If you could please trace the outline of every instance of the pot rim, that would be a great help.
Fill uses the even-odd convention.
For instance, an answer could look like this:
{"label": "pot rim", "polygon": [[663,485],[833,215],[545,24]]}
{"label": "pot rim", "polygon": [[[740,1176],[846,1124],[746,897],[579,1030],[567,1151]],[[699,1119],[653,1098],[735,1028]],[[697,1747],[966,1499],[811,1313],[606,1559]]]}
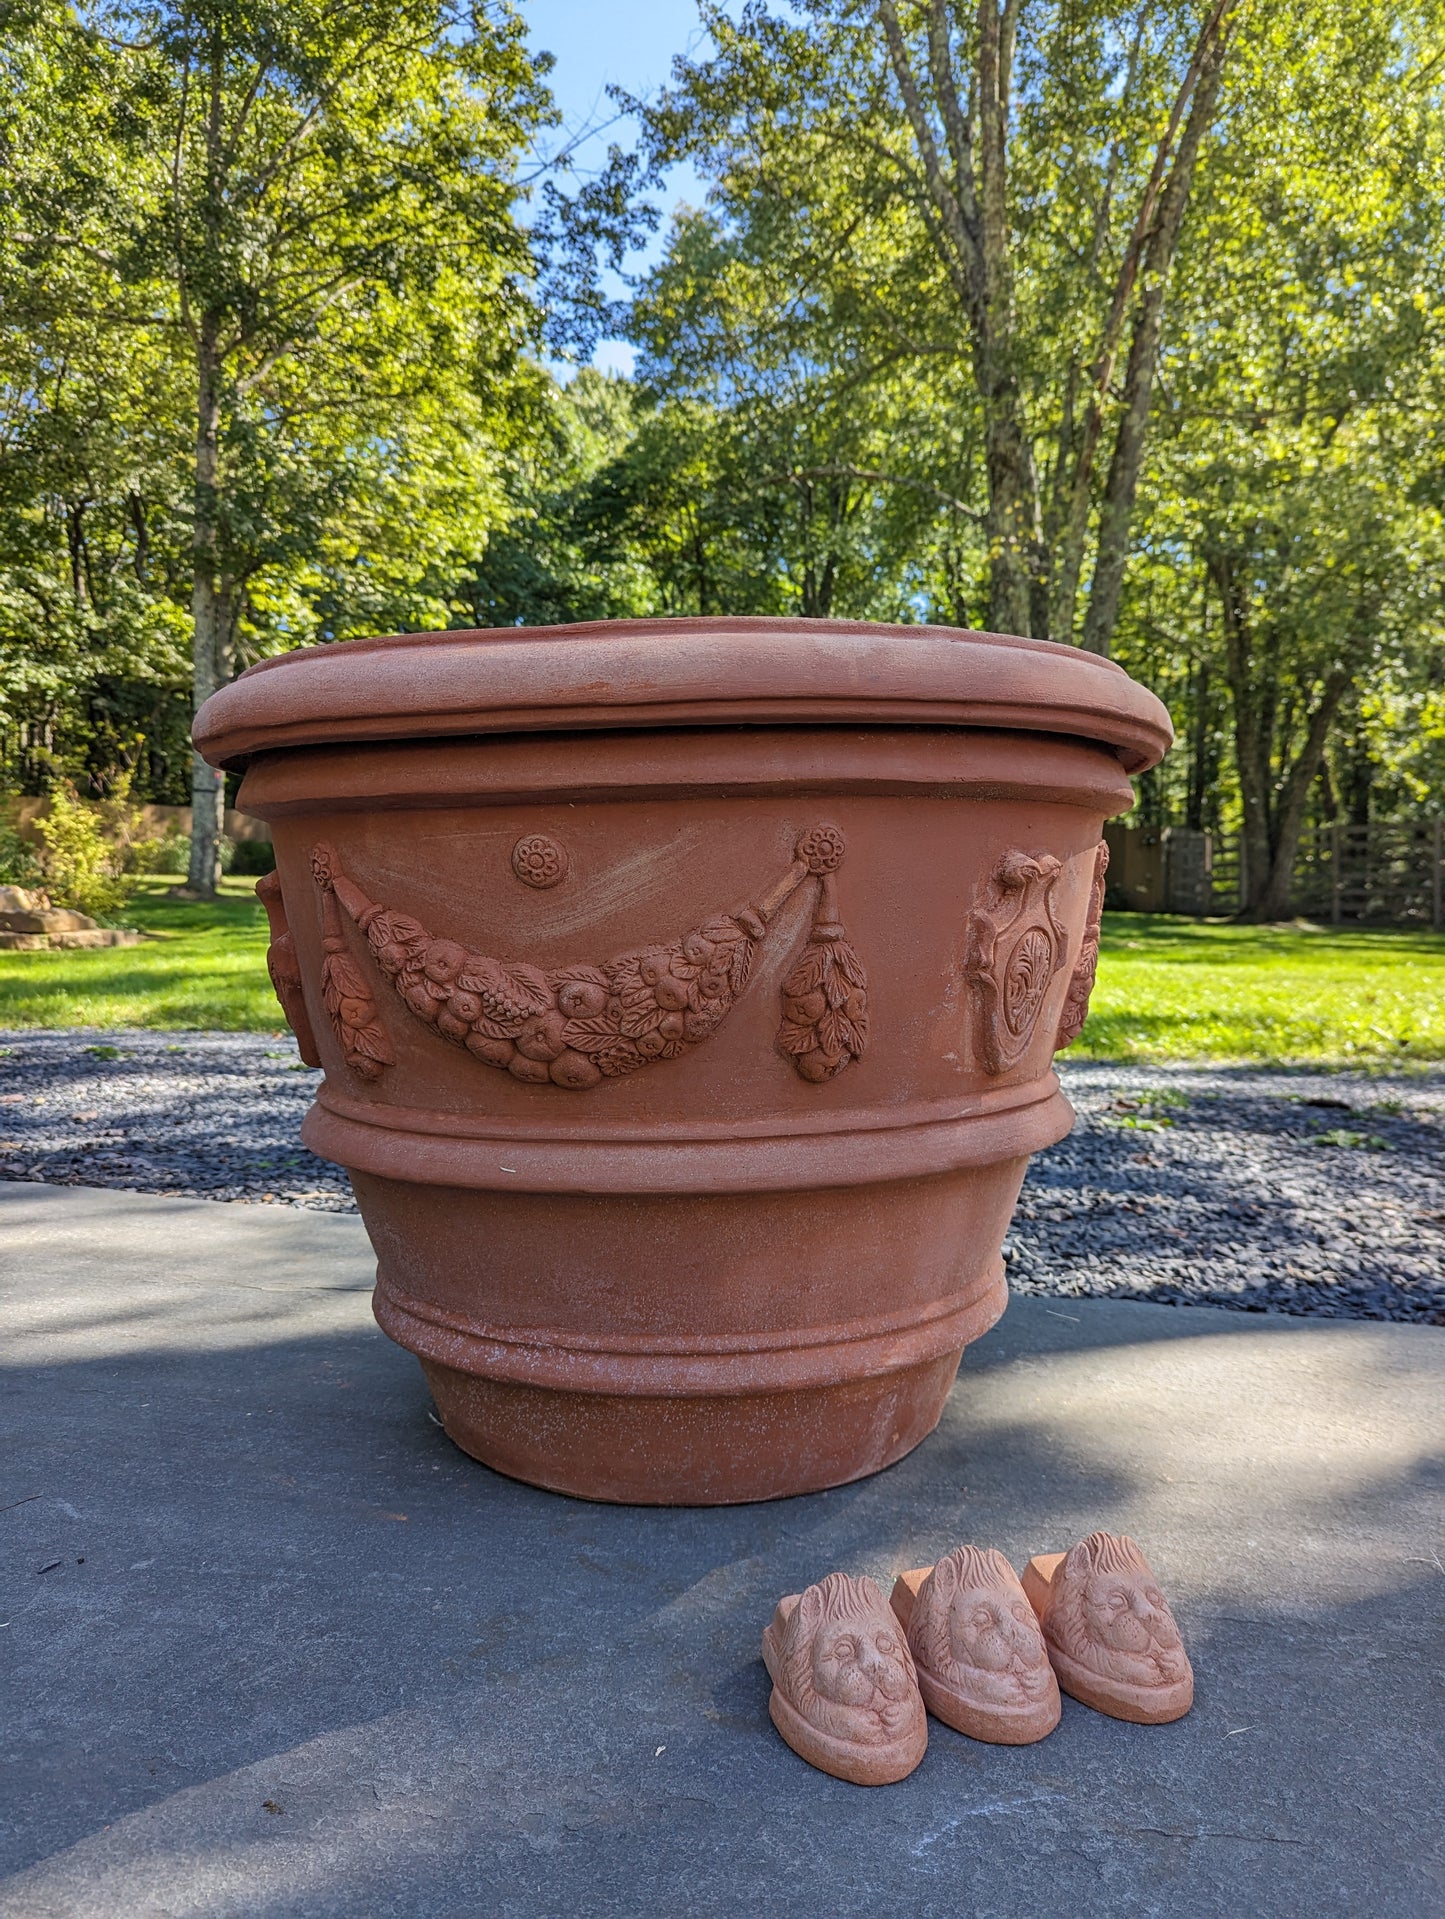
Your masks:
{"label": "pot rim", "polygon": [[195,719],[194,743],[210,764],[241,771],[257,754],[305,746],[532,732],[751,725],[928,725],[1066,734],[1105,745],[1131,774],[1158,763],[1173,739],[1163,703],[1112,662],[1070,645],[935,626],[749,617],[590,622],[567,626],[409,633],[305,648],[261,661],[208,699]]}

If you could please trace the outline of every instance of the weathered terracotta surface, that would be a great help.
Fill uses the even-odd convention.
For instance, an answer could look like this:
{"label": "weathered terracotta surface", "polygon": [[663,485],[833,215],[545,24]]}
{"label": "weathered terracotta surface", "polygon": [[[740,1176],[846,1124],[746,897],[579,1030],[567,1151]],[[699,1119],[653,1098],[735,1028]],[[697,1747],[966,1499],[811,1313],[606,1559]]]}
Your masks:
{"label": "weathered terracotta surface", "polygon": [[1029,1744],[1044,1738],[1060,1723],[1060,1695],[1039,1624],[1014,1570],[998,1551],[965,1543],[933,1566],[909,1570],[897,1578],[889,1601],[908,1639],[925,1705],[935,1717],[972,1738],[992,1743]]}
{"label": "weathered terracotta surface", "polygon": [[1099,1531],[1067,1552],[1036,1556],[1026,1566],[1022,1586],[1040,1622],[1060,1688],[1087,1705],[1119,1719],[1142,1724],[1168,1723],[1188,1713],[1193,1701],[1193,1673],[1172,1613],[1138,1544],[1130,1538]]}
{"label": "weathered terracotta surface", "polygon": [[277,993],[326,1073],[303,1138],[349,1169],[378,1257],[377,1318],[422,1360],[449,1433],[487,1463],[533,1482],[601,1499],[703,1504],[797,1493],[875,1472],[915,1446],[935,1425],[964,1347],[997,1318],[1006,1298],[999,1251],[1029,1153],[1063,1135],[1072,1118],[1049,1066],[1057,1037],[1077,1014],[1102,822],[1130,803],[1126,770],[1153,763],[1169,740],[1164,709],[1116,668],[1071,649],[929,629],[754,621],[684,621],[352,643],[267,661],[206,703],[195,736],[214,763],[246,768],[241,804],[270,823],[279,868],[269,896]]}
{"label": "weathered terracotta surface", "polygon": [[312,1029],[294,940],[290,934],[278,875],[274,871],[257,881],[255,891],[267,914],[269,934],[267,957],[268,972],[274,991],[297,1042],[299,1053],[304,1063],[316,1069],[322,1062]]}
{"label": "weathered terracotta surface", "polygon": [[913,1662],[901,1628],[874,1581],[834,1572],[802,1593],[784,1596],[763,1636],[763,1658],[773,1683],[769,1709],[774,1725],[789,1746],[812,1765],[836,1777],[861,1785],[891,1784],[909,1775],[921,1761],[927,1745],[926,1715]]}

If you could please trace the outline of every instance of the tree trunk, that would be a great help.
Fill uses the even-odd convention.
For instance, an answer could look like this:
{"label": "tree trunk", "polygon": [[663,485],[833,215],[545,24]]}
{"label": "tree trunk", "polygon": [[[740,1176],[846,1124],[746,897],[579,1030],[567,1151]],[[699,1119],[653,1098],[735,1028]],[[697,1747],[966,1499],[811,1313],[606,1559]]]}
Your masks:
{"label": "tree trunk", "polygon": [[1269,677],[1274,665],[1257,659],[1246,567],[1236,568],[1228,555],[1214,554],[1208,558],[1208,571],[1219,592],[1225,645],[1225,664],[1233,711],[1237,773],[1243,813],[1240,921],[1257,923],[1286,918],[1290,911],[1293,874],[1309,788],[1320,770],[1332,725],[1351,680],[1348,669],[1338,666],[1328,675],[1307,724],[1304,742],[1292,763],[1286,761],[1276,777],[1272,764],[1275,704]]}
{"label": "tree trunk", "polygon": [[1201,832],[1206,826],[1206,801],[1212,782],[1210,676],[1207,662],[1201,659],[1196,666],[1192,684],[1191,749],[1186,804],[1186,827]]}
{"label": "tree trunk", "polygon": [[1229,555],[1217,553],[1208,556],[1207,567],[1219,594],[1224,642],[1226,680],[1230,689],[1237,773],[1242,805],[1241,861],[1241,917],[1246,915],[1268,880],[1272,862],[1270,819],[1269,730],[1262,722],[1256,682],[1252,612],[1245,568],[1237,571]]}
{"label": "tree trunk", "polygon": [[1290,912],[1293,871],[1302,829],[1308,790],[1320,767],[1331,725],[1350,680],[1345,669],[1339,669],[1327,679],[1318,704],[1310,718],[1305,742],[1282,784],[1275,814],[1268,868],[1257,875],[1251,874],[1250,894],[1240,918],[1256,922],[1284,919]]}
{"label": "tree trunk", "polygon": [[1082,644],[1086,650],[1109,656],[1129,553],[1132,518],[1143,457],[1157,360],[1162,334],[1168,280],[1189,200],[1200,148],[1213,116],[1234,27],[1231,6],[1220,4],[1207,31],[1214,35],[1203,49],[1199,76],[1178,150],[1163,189],[1143,257],[1142,296],[1134,325],[1124,385],[1124,398],[1101,509],[1095,565],[1086,612]]}
{"label": "tree trunk", "polygon": [[988,501],[988,625],[995,631],[1028,635],[1047,619],[1046,584],[1042,579],[1040,498],[1036,465],[1021,396],[1010,254],[1011,240],[1008,204],[1008,141],[1014,55],[1020,0],[977,0],[977,60],[970,91],[978,115],[976,140],[958,95],[952,60],[949,15],[944,0],[931,0],[925,9],[928,43],[927,70],[942,123],[951,173],[939,148],[893,0],[877,0],[889,57],[915,139],[926,185],[922,208],[927,227],[967,319],[974,377],[983,420]]}
{"label": "tree trunk", "polygon": [[[226,620],[217,578],[218,544],[217,516],[219,451],[220,375],[216,325],[207,317],[200,328],[197,356],[197,420],[192,555],[193,665],[193,710],[197,711],[218,686]],[[224,773],[212,767],[192,749],[192,825],[188,888],[202,897],[214,898],[220,878],[220,842],[224,816]]]}
{"label": "tree trunk", "polygon": [[989,556],[988,626],[991,631],[1027,636],[1033,631],[1031,592],[1033,573],[1029,558],[1036,545],[1034,526],[1036,492],[1033,456],[1016,411],[1008,395],[984,397],[988,505],[986,526]]}
{"label": "tree trunk", "polygon": [[1008,144],[1014,44],[1019,0],[979,0],[976,87],[979,128],[979,295],[975,325],[974,365],[983,416],[988,497],[989,595],[988,619],[991,630],[1027,636],[1047,620],[1046,604],[1037,604],[1041,534],[1039,486],[1032,441],[1024,415],[1019,387],[1008,196]]}

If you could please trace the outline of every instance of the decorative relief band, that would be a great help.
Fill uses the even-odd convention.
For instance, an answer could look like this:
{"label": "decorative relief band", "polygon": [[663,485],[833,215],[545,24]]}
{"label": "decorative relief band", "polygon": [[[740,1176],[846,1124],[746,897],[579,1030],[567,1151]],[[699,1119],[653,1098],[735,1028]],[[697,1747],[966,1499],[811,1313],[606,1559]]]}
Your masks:
{"label": "decorative relief band", "polygon": [[1097,968],[1106,876],[1109,864],[1109,848],[1102,839],[1096,849],[1094,871],[1084,937],[1079,957],[1070,980],[1055,1047],[1055,1052],[1072,1045],[1080,1035],[1086,1020]]}
{"label": "decorative relief band", "polygon": [[384,1068],[395,1063],[395,1054],[369,986],[348,949],[334,888],[321,876],[327,865],[321,855],[329,849],[317,849],[312,858],[313,872],[322,888],[323,954],[321,981],[323,1000],[342,1048],[347,1065],[362,1079],[376,1079]]}
{"label": "decorative relief band", "polygon": [[334,850],[323,844],[313,849],[312,866],[326,917],[323,992],[350,1066],[370,1079],[394,1058],[368,992],[344,945],[341,911],[364,933],[373,958],[411,1014],[479,1059],[524,1081],[579,1090],[686,1052],[715,1032],[747,985],[756,952],[781,905],[810,877],[820,880],[809,942],[785,983],[777,1045],[802,1077],[814,1083],[829,1079],[862,1054],[867,1035],[867,976],[838,919],[832,877],[845,852],[839,829],[818,825],[801,836],[789,871],[756,903],[715,919],[665,945],[631,952],[603,964],[544,969],[522,962],[496,960],[432,934],[415,919],[372,901],[345,873]]}
{"label": "decorative relief band", "polygon": [[1014,849],[999,858],[986,885],[981,903],[969,917],[964,973],[975,989],[975,1044],[986,1071],[996,1075],[1008,1071],[1022,1059],[1030,1044],[1051,979],[1064,963],[1067,935],[1054,907],[1053,892],[1061,872],[1060,860],[1050,855],[1032,856]]}
{"label": "decorative relief band", "polygon": [[273,989],[289,1026],[296,1038],[301,1059],[310,1067],[320,1067],[321,1061],[304,998],[302,978],[294,939],[289,929],[278,873],[274,870],[258,881],[255,890],[267,914],[270,936],[267,954],[267,966]]}

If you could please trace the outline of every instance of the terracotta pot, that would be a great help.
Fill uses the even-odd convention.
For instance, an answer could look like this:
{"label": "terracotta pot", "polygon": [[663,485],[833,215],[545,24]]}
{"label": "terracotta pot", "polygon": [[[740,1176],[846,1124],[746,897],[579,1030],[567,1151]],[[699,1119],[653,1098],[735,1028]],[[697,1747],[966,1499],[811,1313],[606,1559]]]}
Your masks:
{"label": "terracotta pot", "polygon": [[280,881],[261,886],[273,924],[272,977],[305,1054],[327,1069],[302,1137],[348,1169],[378,1257],[377,1320],[420,1358],[449,1434],[505,1474],[587,1497],[650,1503],[724,1503],[803,1492],[874,1473],[915,1447],[936,1424],[965,1346],[993,1324],[1006,1302],[1000,1250],[1029,1154],[1064,1135],[1073,1118],[1049,1063],[1081,1026],[1093,970],[1103,873],[1102,822],[1132,803],[1127,774],[1156,763],[1171,738],[1164,708],[1116,667],[1072,648],[938,629],[759,620],[691,620],[408,636],[291,653],[252,669],[204,705],[195,738],[213,764],[247,769],[239,804],[271,824]]}

